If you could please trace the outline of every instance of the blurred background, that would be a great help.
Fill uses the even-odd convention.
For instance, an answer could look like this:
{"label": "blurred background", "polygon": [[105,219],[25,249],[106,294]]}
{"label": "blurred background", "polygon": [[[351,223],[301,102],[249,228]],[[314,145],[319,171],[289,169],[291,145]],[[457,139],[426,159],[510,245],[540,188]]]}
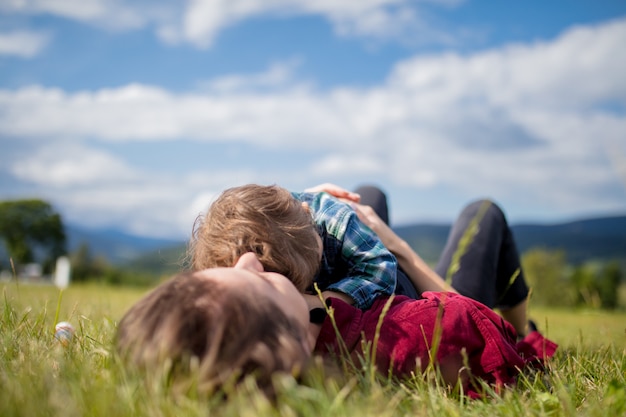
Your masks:
{"label": "blurred background", "polygon": [[[512,223],[550,225],[626,215],[626,2],[620,0],[495,2],[483,0],[351,0],[347,1],[271,0],[0,0],[0,201],[41,200],[63,221],[71,251],[86,242],[110,260],[129,259],[137,254],[186,241],[194,220],[222,189],[250,182],[281,185],[294,191],[328,181],[351,189],[366,182],[380,185],[389,195],[392,225],[401,229],[418,223],[448,225],[466,202],[479,197],[493,198],[503,206]],[[604,227],[622,239],[626,230],[612,224]],[[607,246],[626,253],[623,239]]]}

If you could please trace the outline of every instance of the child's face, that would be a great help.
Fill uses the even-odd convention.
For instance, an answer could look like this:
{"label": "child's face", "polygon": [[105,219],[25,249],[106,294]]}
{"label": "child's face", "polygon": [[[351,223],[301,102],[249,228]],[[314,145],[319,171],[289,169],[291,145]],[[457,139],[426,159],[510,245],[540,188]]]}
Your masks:
{"label": "child's face", "polygon": [[[261,263],[254,253],[249,252],[241,256],[233,268],[212,268],[198,272],[209,278],[229,287],[238,290],[252,292],[260,297],[264,297],[271,301],[288,316],[293,318],[296,322],[302,326],[303,334],[307,331],[309,323],[309,312],[307,304],[303,297],[290,280],[281,274],[270,272],[265,272]],[[312,350],[313,346],[306,346],[308,353]]]}

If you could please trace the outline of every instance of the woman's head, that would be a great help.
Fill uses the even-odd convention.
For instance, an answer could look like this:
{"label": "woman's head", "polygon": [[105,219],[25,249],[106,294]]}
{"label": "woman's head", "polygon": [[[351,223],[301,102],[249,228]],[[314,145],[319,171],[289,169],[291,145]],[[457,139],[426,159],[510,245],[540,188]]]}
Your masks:
{"label": "woman's head", "polygon": [[271,391],[271,376],[277,372],[298,374],[309,358],[312,348],[307,331],[308,309],[303,298],[289,281],[280,275],[264,272],[253,253],[242,257],[233,268],[218,268],[180,274],[162,284],[130,308],[119,323],[115,347],[126,362],[144,371],[166,370],[173,384],[182,387],[193,381],[201,392],[210,393],[227,384],[235,384],[243,377],[254,374],[262,390]]}
{"label": "woman's head", "polygon": [[274,185],[268,186],[251,184],[225,190],[210,207],[206,215],[196,220],[190,245],[189,252],[193,268],[198,270],[208,268],[232,266],[241,255],[247,252],[254,252],[267,271],[277,272],[289,278],[299,290],[303,291],[310,286],[319,268],[321,253],[321,241],[309,211],[285,189]]}

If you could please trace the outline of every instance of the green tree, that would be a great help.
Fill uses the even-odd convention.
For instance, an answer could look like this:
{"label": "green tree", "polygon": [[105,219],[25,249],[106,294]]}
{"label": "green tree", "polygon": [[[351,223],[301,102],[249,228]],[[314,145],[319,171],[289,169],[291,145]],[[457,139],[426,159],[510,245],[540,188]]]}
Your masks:
{"label": "green tree", "polygon": [[556,306],[572,306],[574,303],[573,289],[568,278],[568,267],[566,260],[565,251],[559,250],[531,249],[524,254],[522,258],[522,264],[526,278],[531,288],[531,294],[533,302],[539,305]]}
{"label": "green tree", "polygon": [[619,302],[619,288],[621,284],[623,274],[620,264],[616,261],[610,262],[589,262],[577,267],[572,275],[571,280],[577,294],[577,304],[581,304],[590,307],[608,309],[617,309]]}
{"label": "green tree", "polygon": [[588,307],[599,308],[602,302],[599,294],[597,282],[598,278],[597,265],[590,263],[586,263],[575,267],[571,276],[571,281],[575,291],[576,305],[580,305]]}
{"label": "green tree", "polygon": [[66,237],[61,217],[48,202],[36,199],[30,200],[21,200],[0,202],[0,237],[4,242],[6,250],[15,264],[20,265],[36,261],[41,263],[45,272],[51,271],[57,258],[66,253]]}
{"label": "green tree", "polygon": [[100,280],[105,274],[108,267],[106,259],[99,257],[94,257],[88,244],[83,242],[74,252],[70,254],[70,259],[72,270],[72,280],[77,282],[81,281]]}
{"label": "green tree", "polygon": [[615,309],[618,307],[619,299],[619,290],[622,280],[622,270],[617,260],[606,264],[602,270],[601,274],[598,280],[598,291],[601,301],[602,307],[606,309]]}

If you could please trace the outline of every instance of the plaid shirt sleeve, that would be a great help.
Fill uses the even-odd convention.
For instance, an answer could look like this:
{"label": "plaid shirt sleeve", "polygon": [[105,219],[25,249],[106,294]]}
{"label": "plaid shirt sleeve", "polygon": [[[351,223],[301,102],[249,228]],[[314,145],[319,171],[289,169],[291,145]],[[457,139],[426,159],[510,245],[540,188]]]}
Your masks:
{"label": "plaid shirt sleeve", "polygon": [[356,213],[352,212],[345,215],[345,227],[343,235],[341,252],[343,258],[349,266],[347,276],[328,287],[328,290],[334,290],[345,293],[353,298],[357,307],[361,309],[368,309],[376,298],[381,295],[391,295],[394,291],[396,284],[397,260],[384,246],[375,233],[358,219]]}
{"label": "plaid shirt sleeve", "polygon": [[[323,290],[337,291],[349,295],[355,302],[355,306],[361,309],[368,309],[376,298],[381,295],[391,295],[394,291],[396,284],[397,261],[394,255],[386,249],[378,237],[370,228],[360,221],[352,208],[347,204],[341,202],[325,193],[313,196],[294,193],[296,198],[309,203],[316,223],[324,227],[325,231],[332,238],[324,239],[324,251],[335,264],[329,266],[334,279]],[[341,266],[335,265],[341,262]]]}

